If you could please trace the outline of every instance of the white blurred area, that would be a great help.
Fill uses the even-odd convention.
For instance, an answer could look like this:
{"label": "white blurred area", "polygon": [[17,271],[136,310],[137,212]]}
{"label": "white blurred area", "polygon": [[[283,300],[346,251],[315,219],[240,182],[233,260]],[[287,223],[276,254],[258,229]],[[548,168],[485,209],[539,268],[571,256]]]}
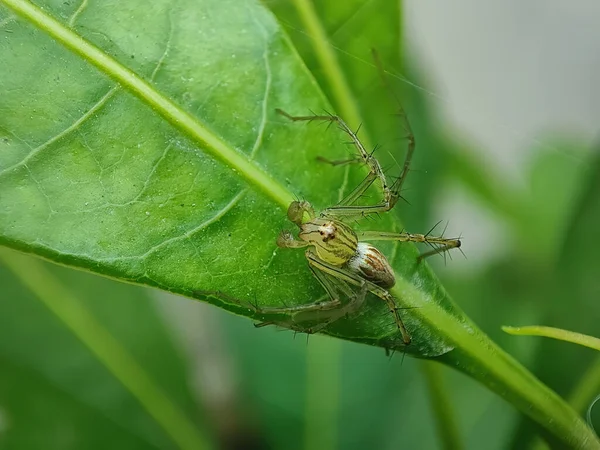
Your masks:
{"label": "white blurred area", "polygon": [[[563,151],[556,148],[554,137],[561,137],[589,148],[600,135],[600,3],[595,0],[508,0],[500,2],[482,2],[478,0],[406,0],[405,5],[405,37],[412,55],[418,59],[422,73],[426,75],[430,98],[442,123],[468,141],[507,182],[521,185],[535,151]],[[454,258],[451,270],[468,269],[503,250],[503,225],[455,189],[439,200],[439,217],[450,219],[449,233],[463,235],[468,260]]]}

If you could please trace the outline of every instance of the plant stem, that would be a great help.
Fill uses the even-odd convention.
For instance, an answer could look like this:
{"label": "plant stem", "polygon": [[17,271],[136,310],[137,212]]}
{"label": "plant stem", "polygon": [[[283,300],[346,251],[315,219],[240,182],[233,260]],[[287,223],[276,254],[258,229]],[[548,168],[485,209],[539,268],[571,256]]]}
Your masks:
{"label": "plant stem", "polygon": [[425,377],[430,397],[430,401],[442,447],[446,450],[459,450],[464,448],[456,419],[456,415],[452,407],[452,402],[447,389],[444,383],[442,369],[437,363],[430,361],[423,361],[420,367]]}
{"label": "plant stem", "polygon": [[498,394],[572,448],[600,450],[600,442],[595,434],[566,402],[493,342],[481,331],[464,317],[460,319],[438,303],[430,301],[427,295],[397,275],[397,283],[389,292],[397,299],[402,299],[402,305],[412,308],[411,313],[419,319],[424,326],[437,331],[455,349],[437,358],[438,360],[470,375]]}
{"label": "plant stem", "polygon": [[600,351],[600,339],[590,336],[557,328],[544,326],[531,326],[517,327],[503,326],[502,328],[507,334],[526,336],[542,336],[577,344],[591,348]]}

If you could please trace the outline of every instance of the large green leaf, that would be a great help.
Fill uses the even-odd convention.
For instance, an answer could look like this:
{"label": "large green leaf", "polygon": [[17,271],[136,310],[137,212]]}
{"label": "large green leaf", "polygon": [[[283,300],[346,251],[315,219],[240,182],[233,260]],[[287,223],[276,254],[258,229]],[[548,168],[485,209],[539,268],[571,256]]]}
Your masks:
{"label": "large green leaf", "polygon": [[[218,291],[223,294],[204,298],[249,316],[250,310],[223,299],[233,298],[265,304],[308,303],[321,295],[320,288],[307,269],[302,252],[278,251],[274,241],[280,229],[288,226],[284,212],[294,194],[311,200],[318,209],[336,202],[347,173],[315,164],[316,155],[342,159],[347,153],[340,131],[290,123],[275,114],[276,106],[298,114],[329,107],[270,14],[250,3],[243,8],[208,2],[205,9],[183,4],[153,3],[152,13],[143,8],[137,21],[132,9],[90,4],[80,11],[60,3],[55,12],[80,33],[71,35],[62,24],[39,15],[39,32],[23,21],[9,22],[10,39],[3,42],[8,60],[0,77],[8,95],[2,98],[2,110],[13,112],[1,122],[5,135],[0,181],[3,193],[0,205],[1,243],[64,263],[135,282],[152,285],[193,297],[196,291]],[[382,302],[375,301],[361,321],[335,327],[332,332],[345,337],[394,348],[401,339]],[[451,311],[447,296],[425,265],[418,265],[412,246],[384,245],[398,271],[419,288],[421,306],[432,297]],[[420,308],[407,321],[415,340],[409,351],[428,356],[443,354],[453,346],[420,320],[428,312]],[[67,33],[77,53],[70,52],[47,36]],[[346,183],[350,188],[361,179],[362,172],[357,169]],[[30,65],[31,61],[44,61],[43,77]],[[395,229],[389,217],[373,226]],[[102,52],[82,41],[79,35],[104,48]],[[21,102],[23,90],[29,90],[28,101]],[[101,18],[112,16],[110,26]],[[150,13],[152,23],[141,18]],[[126,31],[116,26],[128,22]],[[106,75],[121,82],[116,86]],[[24,75],[14,78],[15,69]]]}
{"label": "large green leaf", "polygon": [[[44,3],[42,10],[23,0],[2,0],[23,19],[13,20],[8,10],[2,11],[8,38],[0,43],[5,64],[0,68],[2,146],[0,180],[0,243],[69,265],[203,299],[244,315],[253,315],[243,302],[271,305],[308,303],[322,294],[318,285],[311,277],[302,253],[276,250],[275,239],[280,228],[286,226],[285,209],[295,195],[309,199],[318,209],[336,202],[344,186],[351,188],[365,173],[320,167],[314,161],[317,154],[337,159],[348,154],[339,131],[289,123],[274,114],[275,107],[299,114],[330,107],[270,13],[252,2],[194,1],[139,3]],[[480,333],[454,305],[427,266],[416,262],[417,249],[392,243],[381,248],[389,255],[399,281],[391,292],[402,306],[413,308],[403,316],[415,342],[407,351],[424,357],[445,354],[444,360],[481,380],[571,444],[596,449],[589,431],[563,402]],[[359,319],[343,321],[327,331],[332,335],[394,349],[402,341],[382,302],[373,300]],[[389,217],[370,225],[387,229],[402,228]],[[218,292],[211,295],[197,295],[198,290]]]}

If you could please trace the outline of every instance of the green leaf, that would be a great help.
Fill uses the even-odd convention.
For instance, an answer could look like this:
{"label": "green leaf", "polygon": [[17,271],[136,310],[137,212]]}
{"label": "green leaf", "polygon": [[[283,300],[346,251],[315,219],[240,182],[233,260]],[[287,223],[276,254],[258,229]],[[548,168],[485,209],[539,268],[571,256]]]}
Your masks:
{"label": "green leaf", "polygon": [[[6,67],[21,67],[22,77],[14,78],[11,71],[3,70],[1,78],[10,95],[2,99],[4,110],[20,111],[1,123],[7,135],[0,184],[4,193],[0,205],[1,243],[66,264],[193,297],[199,291],[223,293],[202,298],[248,316],[251,311],[226,299],[280,306],[282,302],[309,303],[323,294],[309,272],[302,252],[278,251],[274,241],[281,227],[289,226],[284,212],[295,194],[310,199],[318,209],[336,202],[347,174],[314,163],[317,155],[342,159],[347,153],[341,132],[325,132],[314,124],[294,124],[274,114],[276,106],[298,114],[328,106],[270,14],[250,4],[216,23],[214,16],[190,5],[168,8],[170,2],[154,3],[153,33],[146,40],[130,41],[136,31],[115,29],[110,46],[98,31],[104,25],[102,5],[88,5],[84,10],[56,11],[78,26],[78,35],[28,3],[9,3],[43,30],[32,32],[29,24],[11,21],[11,40],[3,43],[10,58]],[[375,302],[361,322],[342,323],[331,332],[339,336],[393,348],[401,341],[383,302]],[[385,248],[399,272],[451,309],[448,299],[427,267],[416,263],[414,247],[390,244]],[[415,344],[408,350],[428,357],[451,350],[441,334],[431,333],[422,321],[427,311],[417,309],[410,320]],[[150,26],[127,11],[112,10],[113,21]],[[44,78],[23,66],[25,60],[45,60]],[[223,40],[211,37],[206,30],[243,30]],[[351,188],[364,174],[357,169],[346,184]],[[33,93],[25,103],[18,102],[25,85]],[[389,217],[375,226],[395,229]],[[72,52],[55,43],[47,35],[60,39]],[[37,117],[54,118],[42,128]],[[227,8],[227,4],[206,2],[213,8]],[[82,39],[104,46],[105,52]],[[115,86],[106,75],[120,81]]]}
{"label": "green leaf", "polygon": [[[7,59],[0,70],[0,85],[5,93],[0,100],[2,142],[0,182],[0,243],[66,264],[132,282],[154,286],[191,297],[199,290],[215,293],[198,297],[243,315],[252,314],[237,301],[272,305],[309,303],[322,294],[307,268],[302,252],[276,250],[275,241],[279,229],[286,227],[285,210],[295,194],[310,200],[318,209],[333,204],[344,190],[358,182],[365,173],[323,168],[314,162],[317,155],[342,159],[347,153],[341,133],[308,125],[291,124],[273,113],[277,106],[295,115],[330,107],[272,16],[257,4],[228,1],[128,3],[124,4],[84,3],[79,7],[65,3],[45,4],[43,10],[23,0],[1,1],[23,19],[13,20],[4,12],[3,24],[10,30],[0,49]],[[476,377],[571,444],[587,448],[598,448],[589,430],[561,400],[486,338],[456,307],[427,266],[416,262],[417,251],[413,246],[393,244],[382,246],[397,273],[397,284],[391,292],[402,307],[413,308],[403,313],[414,343],[406,350],[420,356],[442,355],[442,360]],[[399,347],[401,339],[383,304],[373,300],[359,319],[342,321],[327,332],[346,339],[391,348]],[[390,230],[402,228],[390,216],[369,226]]]}

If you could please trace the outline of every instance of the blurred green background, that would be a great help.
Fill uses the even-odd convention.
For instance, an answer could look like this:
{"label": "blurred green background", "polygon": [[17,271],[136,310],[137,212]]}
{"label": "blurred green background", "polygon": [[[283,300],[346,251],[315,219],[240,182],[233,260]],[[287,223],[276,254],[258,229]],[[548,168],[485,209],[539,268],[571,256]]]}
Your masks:
{"label": "blurred green background", "polygon": [[[600,234],[600,157],[576,123],[564,123],[522,138],[518,148],[518,170],[510,172],[484,144],[443,120],[435,100],[447,99],[426,73],[426,65],[411,42],[410,22],[400,4],[380,0],[319,3],[316,11],[356,99],[368,138],[388,148],[402,144],[402,134],[392,114],[397,107],[384,88],[370,59],[370,48],[378,48],[394,88],[399,93],[414,129],[419,146],[400,215],[409,230],[424,231],[441,219],[450,223],[448,234],[463,233],[466,260],[458,253],[431,261],[453,298],[486,333],[556,391],[571,401],[583,413],[600,388],[600,357],[591,350],[540,338],[514,337],[502,333],[500,325],[544,324],[600,336],[600,285],[597,260]],[[113,335],[120,349],[133,356],[141,368],[192,421],[196,433],[216,448],[285,449],[444,448],[450,442],[440,430],[447,428],[466,449],[537,448],[537,428],[498,397],[465,376],[429,362],[395,356],[387,359],[382,350],[320,336],[307,337],[272,328],[254,329],[250,321],[197,302],[44,263],[31,262],[32,272],[48,273],[86,306],[100,325]],[[125,449],[178,448],[161,426],[104,365],[10,272],[0,266],[0,449],[121,448]],[[314,52],[314,37],[290,2],[267,2],[336,108],[336,95]],[[483,110],[479,120],[494,132],[512,133],[511,119],[497,121],[493,112]],[[452,423],[435,415],[431,399],[445,403]],[[600,429],[600,407],[593,413],[596,429]],[[499,80],[518,68],[503,67]]]}

